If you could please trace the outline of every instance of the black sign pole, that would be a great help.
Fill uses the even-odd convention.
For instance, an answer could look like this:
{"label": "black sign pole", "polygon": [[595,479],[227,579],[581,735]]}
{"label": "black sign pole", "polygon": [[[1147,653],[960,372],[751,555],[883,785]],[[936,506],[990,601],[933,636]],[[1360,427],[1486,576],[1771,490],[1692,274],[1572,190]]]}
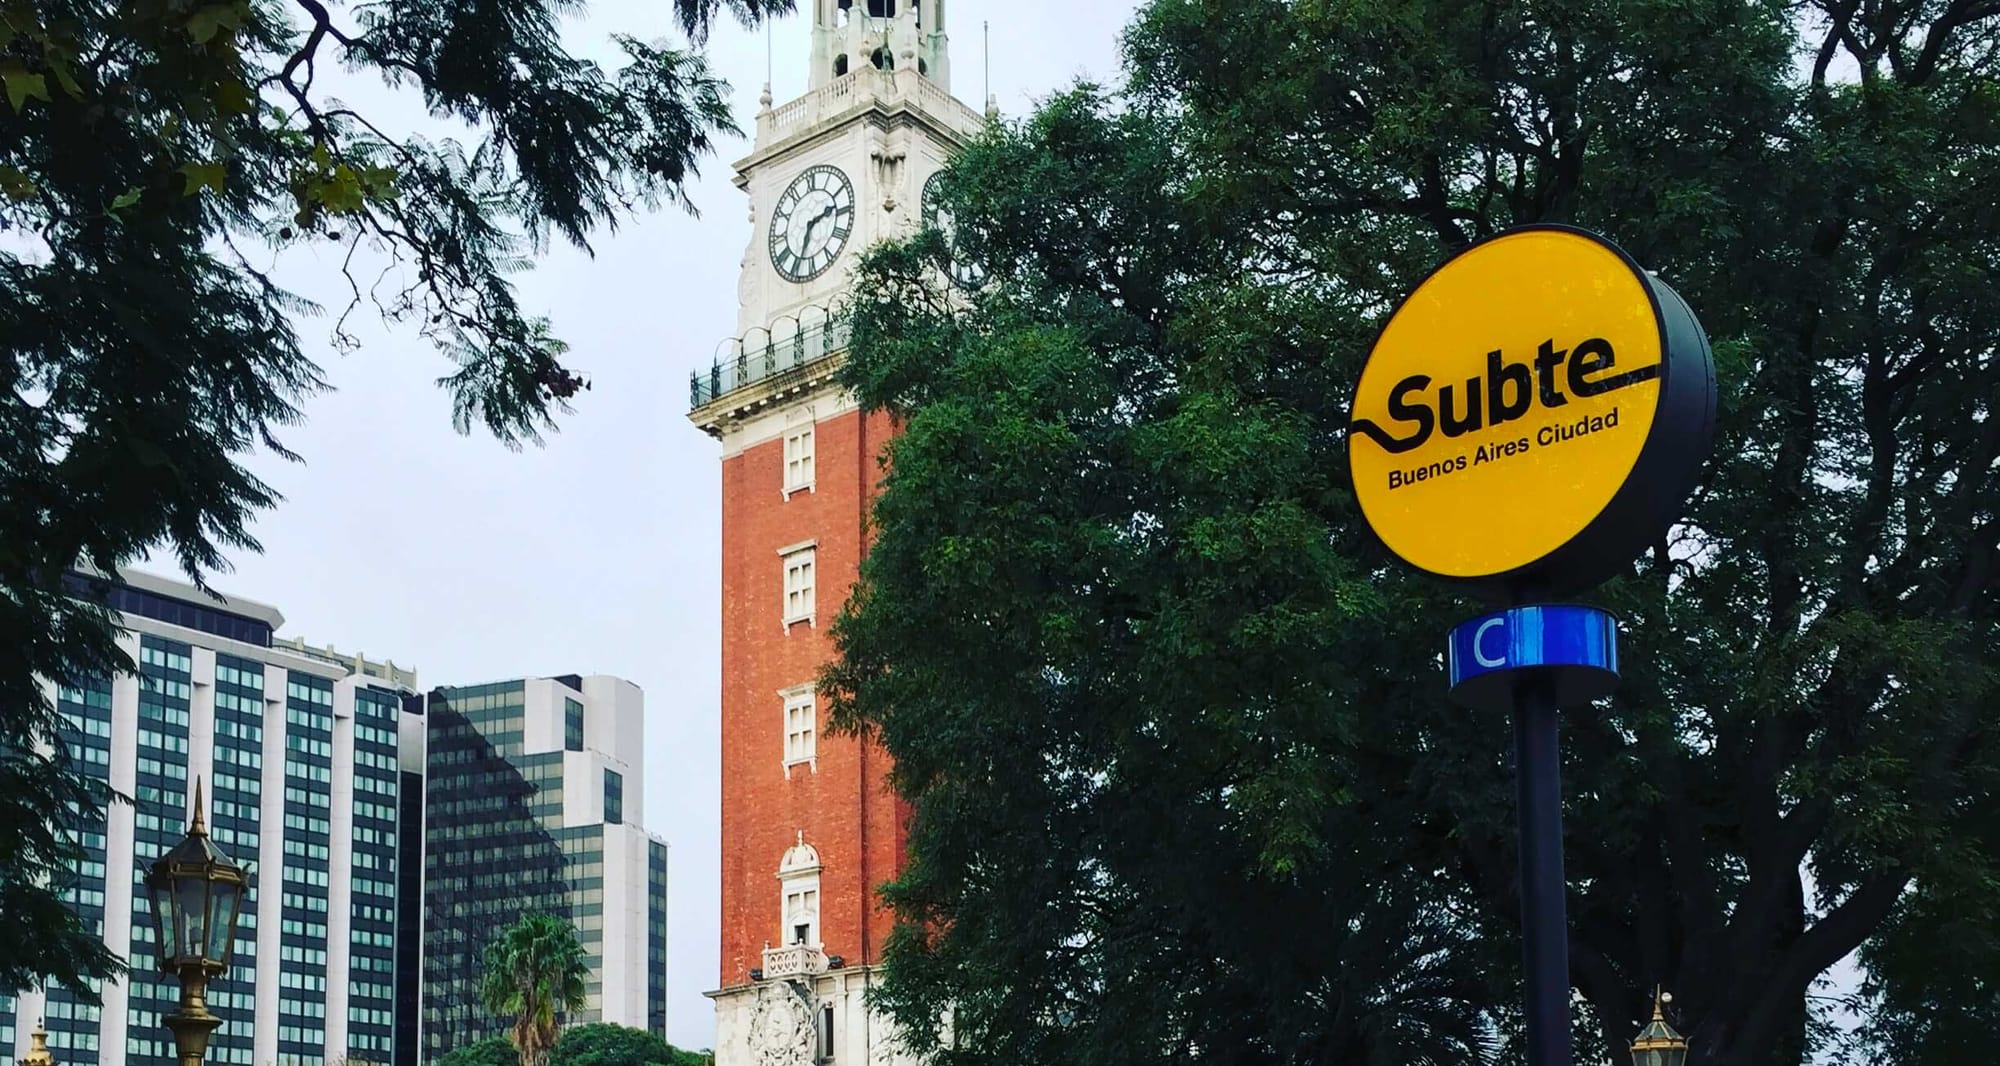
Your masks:
{"label": "black sign pole", "polygon": [[1515,731],[1522,940],[1525,986],[1525,1031],[1528,1066],[1571,1066],[1572,1058],[1560,762],[1560,708],[1581,705],[1611,693],[1618,681],[1617,622],[1607,611],[1578,605],[1526,604],[1470,619],[1454,627],[1448,640],[1447,661],[1452,697],[1464,705],[1491,712],[1511,710]]}
{"label": "black sign pole", "polygon": [[1527,1062],[1532,1066],[1570,1066],[1572,1057],[1560,771],[1559,710],[1552,681],[1530,674],[1517,683],[1514,713],[1517,773],[1526,1022]]}

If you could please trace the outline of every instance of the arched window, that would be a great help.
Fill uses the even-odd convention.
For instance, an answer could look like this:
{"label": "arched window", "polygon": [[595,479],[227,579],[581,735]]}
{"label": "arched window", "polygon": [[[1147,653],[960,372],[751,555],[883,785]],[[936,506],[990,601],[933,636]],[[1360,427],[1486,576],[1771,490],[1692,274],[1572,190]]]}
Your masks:
{"label": "arched window", "polygon": [[928,72],[927,62],[921,58],[918,61],[919,64],[918,69],[920,74],[927,76]]}
{"label": "arched window", "polygon": [[893,18],[896,13],[896,0],[867,0],[867,8],[869,16],[875,18]]}
{"label": "arched window", "polygon": [[849,67],[847,54],[841,54],[835,57],[833,65],[833,70],[834,76],[838,77],[847,74]]}
{"label": "arched window", "polygon": [[893,55],[889,49],[885,47],[876,49],[871,56],[871,62],[878,70],[894,70],[894,60]]}
{"label": "arched window", "polygon": [[803,946],[816,949],[821,947],[819,918],[820,902],[819,874],[821,865],[816,849],[804,843],[801,831],[794,846],[788,849],[782,859],[778,871],[781,888],[781,943],[786,946]]}

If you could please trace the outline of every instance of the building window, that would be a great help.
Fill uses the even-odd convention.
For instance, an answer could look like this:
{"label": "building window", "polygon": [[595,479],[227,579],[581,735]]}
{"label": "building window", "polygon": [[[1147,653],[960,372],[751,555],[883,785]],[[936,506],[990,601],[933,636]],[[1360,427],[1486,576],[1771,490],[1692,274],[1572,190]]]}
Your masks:
{"label": "building window", "polygon": [[577,700],[565,698],[565,749],[571,751],[582,751],[584,740],[584,705]]}
{"label": "building window", "polygon": [[832,1059],[834,1055],[834,1015],[832,1003],[822,1004],[820,1013],[817,1036],[818,1050],[818,1058],[823,1061]]}
{"label": "building window", "polygon": [[806,425],[784,437],[784,492],[788,496],[794,492],[811,490],[814,484],[814,432],[812,426]]}
{"label": "building window", "polygon": [[819,944],[818,933],[818,879],[815,877],[789,887],[786,894],[785,907],[785,941],[787,945],[798,945],[817,948]]}
{"label": "building window", "polygon": [[795,845],[786,850],[779,865],[778,878],[781,884],[781,942],[787,946],[801,945],[816,949],[821,947],[819,935],[820,858],[816,849],[805,842],[801,831]]}
{"label": "building window", "polygon": [[810,764],[816,771],[816,693],[810,685],[784,692],[784,766],[788,777],[792,766],[800,764]]}
{"label": "building window", "polygon": [[782,554],[784,577],[784,622],[787,626],[798,621],[812,621],[815,609],[815,573],[816,549],[806,546]]}
{"label": "building window", "polygon": [[607,768],[604,772],[604,810],[603,821],[608,824],[622,824],[622,775]]}

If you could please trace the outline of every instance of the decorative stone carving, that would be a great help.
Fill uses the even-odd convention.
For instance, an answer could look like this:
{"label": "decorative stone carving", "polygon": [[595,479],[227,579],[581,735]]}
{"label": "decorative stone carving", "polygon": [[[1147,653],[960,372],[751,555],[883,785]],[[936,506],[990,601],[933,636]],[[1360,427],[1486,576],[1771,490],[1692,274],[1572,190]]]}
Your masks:
{"label": "decorative stone carving", "polygon": [[814,1021],[809,1007],[789,985],[783,982],[771,982],[758,989],[749,1028],[753,1053],[759,1066],[799,1066],[813,1061],[816,1035]]}
{"label": "decorative stone carving", "polygon": [[878,186],[882,191],[882,207],[885,212],[893,213],[902,199],[902,187],[906,179],[908,152],[899,145],[881,145],[871,151],[871,159],[875,166],[875,175]]}

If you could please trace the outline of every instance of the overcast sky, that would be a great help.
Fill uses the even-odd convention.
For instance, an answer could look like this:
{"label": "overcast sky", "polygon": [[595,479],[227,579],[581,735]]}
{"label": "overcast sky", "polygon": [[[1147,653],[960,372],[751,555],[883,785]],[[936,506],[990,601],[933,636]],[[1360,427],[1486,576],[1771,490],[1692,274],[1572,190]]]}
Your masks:
{"label": "overcast sky", "polygon": [[[238,553],[215,587],[281,608],[285,634],[417,668],[425,687],[571,672],[623,675],[646,691],[645,826],[670,842],[669,1037],[680,1046],[710,1046],[718,945],[719,445],[686,423],[688,373],[734,331],[737,266],[748,236],[745,199],[729,180],[748,143],[729,141],[690,190],[700,218],[668,208],[597,241],[595,258],[557,247],[519,285],[524,305],[548,314],[592,388],[546,447],[513,453],[484,436],[459,437],[451,430],[447,397],[432,382],[450,368],[410,330],[384,330],[364,311],[352,323],[362,349],[338,356],[327,343],[331,319],[302,321],[300,331],[337,389],[306,404],[307,423],[282,438],[307,461],[299,466],[260,459],[254,465],[286,498],[254,526],[263,554]],[[1078,77],[1114,78],[1118,35],[1134,5],[1128,0],[947,0],[955,94],[976,108],[984,102],[981,21],[991,20],[991,89],[1010,116]],[[575,51],[609,59],[611,33],[678,41],[664,0],[596,0],[568,32]],[[766,70],[767,36],[730,25],[710,41],[711,60],[732,86],[738,124],[750,130]],[[278,259],[279,279],[333,310],[345,303],[336,250],[296,249]],[[772,26],[768,42],[777,102],[797,97],[806,85],[806,20],[797,15]],[[405,128],[432,131],[413,96],[347,82],[340,93]]]}

